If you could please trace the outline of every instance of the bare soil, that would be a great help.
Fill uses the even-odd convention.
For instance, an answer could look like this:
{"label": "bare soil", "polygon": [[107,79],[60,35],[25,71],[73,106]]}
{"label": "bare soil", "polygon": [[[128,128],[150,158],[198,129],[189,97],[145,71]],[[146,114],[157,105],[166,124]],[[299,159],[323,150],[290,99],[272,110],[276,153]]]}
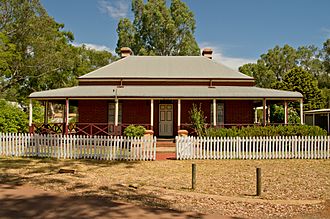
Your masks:
{"label": "bare soil", "polygon": [[[269,160],[257,161],[253,160],[185,161],[170,160],[146,162],[123,162],[84,160],[64,160],[42,159],[2,159],[0,161],[0,182],[15,186],[25,184],[47,191],[53,191],[82,197],[91,196],[106,198],[115,201],[124,201],[139,205],[162,209],[170,209],[181,212],[195,212],[199,215],[225,215],[244,218],[330,218],[330,160]],[[262,194],[259,198],[255,196],[255,167],[260,167],[262,171]],[[191,163],[197,163],[197,190],[191,191]],[[60,168],[75,170],[75,174],[58,174]]]}

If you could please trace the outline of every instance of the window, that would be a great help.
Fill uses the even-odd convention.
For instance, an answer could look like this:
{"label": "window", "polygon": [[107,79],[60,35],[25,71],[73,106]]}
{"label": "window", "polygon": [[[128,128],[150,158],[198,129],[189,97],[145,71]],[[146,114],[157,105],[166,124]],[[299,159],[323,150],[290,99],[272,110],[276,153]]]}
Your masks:
{"label": "window", "polygon": [[[115,103],[109,103],[108,108],[108,123],[111,124],[115,124]],[[123,104],[119,103],[118,108],[118,124],[121,124],[122,122],[122,105]]]}
{"label": "window", "polygon": [[[216,106],[216,124],[219,125],[224,125],[224,103],[217,103]],[[213,102],[211,105],[211,114],[210,118],[211,118],[210,122],[213,126]]]}

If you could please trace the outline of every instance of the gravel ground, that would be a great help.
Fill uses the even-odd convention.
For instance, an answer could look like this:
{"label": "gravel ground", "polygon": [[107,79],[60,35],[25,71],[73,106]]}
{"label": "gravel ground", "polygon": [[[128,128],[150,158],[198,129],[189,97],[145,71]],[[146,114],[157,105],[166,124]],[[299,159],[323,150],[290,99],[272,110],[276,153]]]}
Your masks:
{"label": "gravel ground", "polygon": [[[177,161],[173,160],[145,162],[116,162],[85,160],[20,159],[19,159],[0,159],[0,182],[20,184],[28,183],[43,189],[85,195],[93,194],[103,196],[108,196],[114,199],[126,200],[137,204],[188,211],[193,211],[204,214],[227,215],[246,218],[278,218],[299,217],[303,215],[318,215],[317,218],[329,218],[330,216],[327,210],[330,198],[330,160],[271,160],[255,161],[251,160],[189,161]],[[260,167],[262,171],[262,197],[255,197],[255,167]],[[197,187],[195,191],[191,191],[191,163],[197,163]],[[57,174],[60,168],[72,169],[76,170],[76,174]]]}

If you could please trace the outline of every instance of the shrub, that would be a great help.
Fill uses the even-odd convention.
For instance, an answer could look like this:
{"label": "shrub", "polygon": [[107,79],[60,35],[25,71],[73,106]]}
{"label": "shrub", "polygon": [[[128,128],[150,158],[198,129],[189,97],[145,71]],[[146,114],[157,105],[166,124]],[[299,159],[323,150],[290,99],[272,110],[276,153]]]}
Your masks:
{"label": "shrub", "polygon": [[242,137],[265,136],[327,136],[327,131],[317,126],[299,125],[289,125],[287,126],[267,126],[265,127],[261,126],[257,126],[243,127],[239,129],[235,127],[233,128],[210,128],[206,130],[206,136],[213,137],[235,137],[237,136]]}
{"label": "shrub", "polygon": [[24,111],[16,106],[11,105],[11,104],[4,100],[0,100],[0,132],[9,132],[13,133],[18,132],[27,132],[28,126],[28,118],[27,114],[23,112]]}
{"label": "shrub", "polygon": [[142,126],[138,126],[130,125],[129,126],[125,128],[124,133],[125,136],[132,137],[143,137],[145,133],[146,129]]}
{"label": "shrub", "polygon": [[201,108],[201,106],[200,104],[198,108],[194,103],[192,106],[192,107],[189,112],[191,123],[195,133],[199,136],[204,136],[205,134],[205,120],[204,113]]}

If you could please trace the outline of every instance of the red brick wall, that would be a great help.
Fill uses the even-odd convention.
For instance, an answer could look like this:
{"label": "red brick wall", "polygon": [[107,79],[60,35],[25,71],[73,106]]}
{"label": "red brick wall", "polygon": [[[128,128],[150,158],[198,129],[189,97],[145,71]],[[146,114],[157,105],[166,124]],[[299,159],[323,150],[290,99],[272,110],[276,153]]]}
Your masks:
{"label": "red brick wall", "polygon": [[186,123],[190,123],[190,116],[189,112],[191,109],[193,104],[194,104],[198,107],[199,107],[201,103],[201,108],[204,112],[204,116],[206,117],[206,122],[209,123],[210,123],[211,104],[213,102],[210,100],[195,100],[197,101],[191,100],[181,100],[181,122],[182,124]]}
{"label": "red brick wall", "polygon": [[78,102],[79,122],[82,123],[107,123],[108,121],[108,101],[104,100],[79,100]]}
{"label": "red brick wall", "polygon": [[150,100],[124,100],[119,102],[122,103],[122,119],[124,124],[150,124]]}
{"label": "red brick wall", "polygon": [[225,123],[226,124],[253,124],[254,120],[253,101],[245,100],[226,100],[228,101],[224,101]]}

